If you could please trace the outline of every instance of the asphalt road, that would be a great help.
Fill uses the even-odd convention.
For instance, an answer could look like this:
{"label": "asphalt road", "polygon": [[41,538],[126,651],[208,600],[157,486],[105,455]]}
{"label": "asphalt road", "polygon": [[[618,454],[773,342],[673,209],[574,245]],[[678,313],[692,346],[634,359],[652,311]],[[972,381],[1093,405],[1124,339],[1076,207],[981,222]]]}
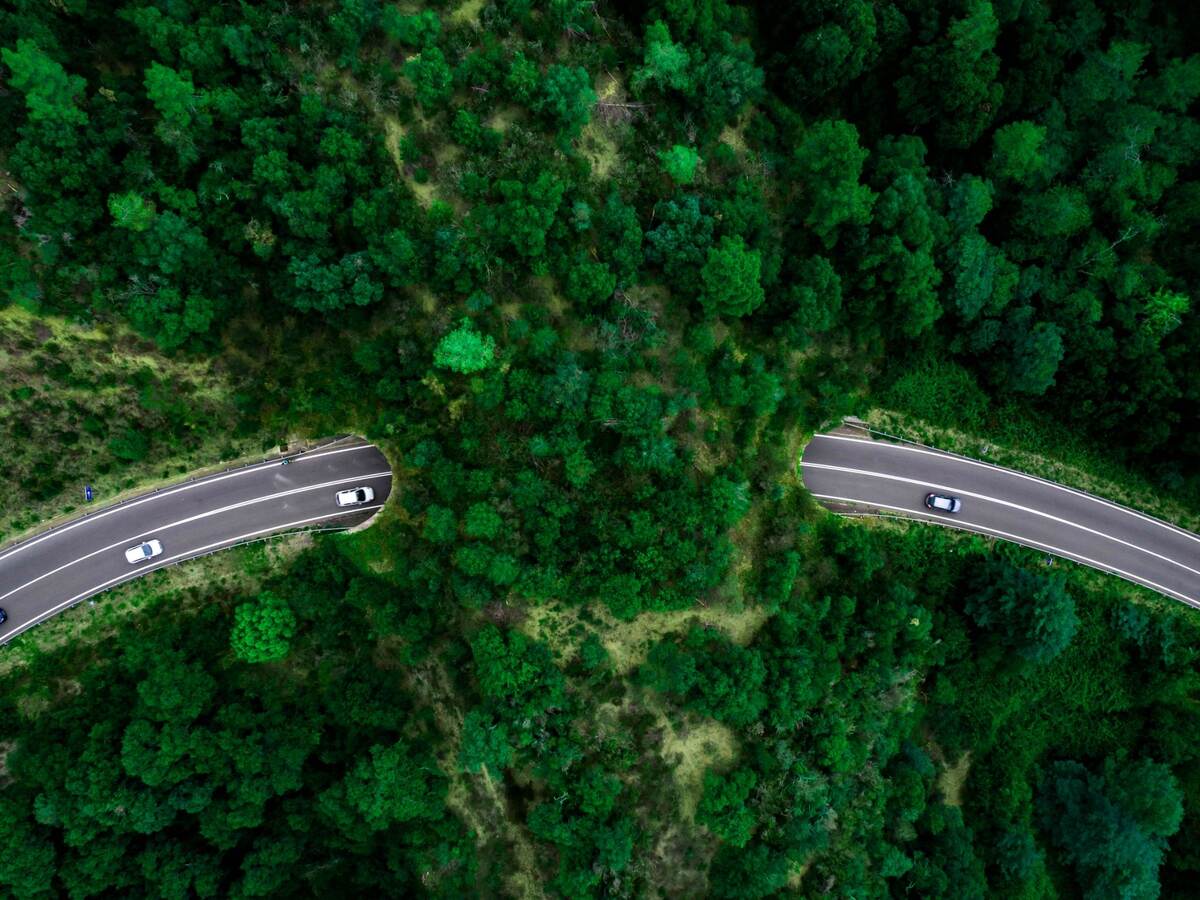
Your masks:
{"label": "asphalt road", "polygon": [[[377,447],[355,439],[293,456],[288,466],[274,460],[173,485],[91,513],[0,550],[0,605],[9,615],[0,629],[0,644],[60,611],[116,585],[163,567],[276,532],[329,525],[352,526],[368,520],[386,501],[393,477],[387,460]],[[335,492],[359,486],[372,486],[376,499],[366,506],[342,508],[335,505]],[[163,554],[135,566],[128,563],[124,550],[152,537],[162,542]]]}
{"label": "asphalt road", "polygon": [[[927,448],[872,439],[852,434],[834,433],[815,436],[802,453],[802,476],[807,489],[825,505],[839,512],[901,515],[1005,539],[1111,573],[1200,608],[1200,536],[1105,500],[1036,477]],[[924,496],[931,491],[961,497],[962,507],[958,514],[931,512],[924,507]]]}

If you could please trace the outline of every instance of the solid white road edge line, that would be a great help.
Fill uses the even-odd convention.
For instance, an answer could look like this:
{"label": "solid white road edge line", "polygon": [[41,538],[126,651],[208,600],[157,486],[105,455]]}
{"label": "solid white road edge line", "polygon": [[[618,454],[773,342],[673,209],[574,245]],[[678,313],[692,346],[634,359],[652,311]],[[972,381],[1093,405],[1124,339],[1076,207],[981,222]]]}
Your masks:
{"label": "solid white road edge line", "polygon": [[846,497],[814,493],[813,496],[822,499],[852,503],[902,512],[911,520],[940,525],[967,532],[984,534],[1000,537],[1020,545],[1049,551],[1071,560],[1083,563],[1099,570],[1118,575],[1132,582],[1149,587],[1200,608],[1200,601],[1177,591],[1110,565],[1058,547],[988,527],[959,523],[928,516],[906,508]]}
{"label": "solid white road edge line", "polygon": [[[279,461],[272,460],[233,471],[173,486],[144,496],[138,499],[90,515],[86,515],[61,527],[30,539],[12,548],[0,555],[0,561],[14,554],[48,539],[70,531],[77,527],[97,521],[115,513],[127,510],[148,502],[206,485],[214,484],[221,481],[280,465]],[[371,443],[351,447],[319,452],[314,454],[295,457],[296,461],[315,458],[377,447]]]}
{"label": "solid white road edge line", "polygon": [[1090,493],[1043,478],[995,464],[969,458],[952,452],[893,443],[886,441],[866,440],[842,435],[816,434],[812,440],[820,438],[850,442],[888,450],[899,450],[933,456],[947,460],[982,467],[1004,474],[1036,482],[1109,507],[1124,513],[1132,515],[1200,543],[1200,536],[1178,526],[1140,511],[1122,505]]}
{"label": "solid white road edge line", "polygon": [[854,468],[815,463],[807,463],[808,468],[835,471],[929,487],[954,494],[994,503],[1053,521],[1117,543],[1177,566],[1200,577],[1200,571],[1174,559],[1125,540],[1048,513],[1008,501],[982,494],[944,485],[933,484],[927,481]]}
{"label": "solid white road edge line", "polygon": [[[154,529],[153,533],[158,534],[179,526],[249,506],[297,494],[324,489],[345,483],[391,476],[391,472],[368,475],[357,475],[315,485],[294,489],[247,500],[185,518]],[[131,536],[98,549],[44,573],[0,596],[0,602],[42,580],[95,556],[142,539],[147,532],[140,532],[141,537]]]}
{"label": "solid white road edge line", "polygon": [[[208,551],[235,544],[263,534],[296,527],[330,518],[325,515],[305,519],[252,532],[194,549],[188,552],[165,558],[152,566],[141,568],[102,583],[61,603],[0,638],[0,643],[6,642],[31,627],[39,623],[67,606],[93,595],[122,582],[135,579],[179,561],[185,561]],[[382,505],[356,508],[355,512],[369,511],[383,509]]]}

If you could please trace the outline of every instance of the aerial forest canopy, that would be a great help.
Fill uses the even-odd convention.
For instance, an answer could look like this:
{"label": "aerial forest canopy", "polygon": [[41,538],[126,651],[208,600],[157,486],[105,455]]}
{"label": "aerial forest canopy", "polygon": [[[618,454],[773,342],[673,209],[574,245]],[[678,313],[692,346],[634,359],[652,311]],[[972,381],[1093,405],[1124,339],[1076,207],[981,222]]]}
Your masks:
{"label": "aerial forest canopy", "polygon": [[[137,377],[67,360],[62,340],[3,341],[2,442],[68,460],[91,440],[104,466],[152,466],[182,449],[358,431],[385,448],[397,472],[389,509],[364,533],[316,540],[239,592],[221,586],[120,619],[99,643],[65,641],[0,669],[0,894],[17,897],[563,896],[1150,897],[1193,891],[1199,871],[1200,767],[1196,614],[1141,591],[973,537],[836,520],[815,505],[794,474],[807,435],[878,404],[966,432],[1050,422],[1200,513],[1200,20],[1189,3],[987,0],[728,0],[203,3],[192,0],[12,0],[0,17],[0,315],[135,332],[148,363]],[[40,427],[41,392],[124,384],[140,417],[116,425],[86,410],[86,390],[62,409],[79,423]],[[30,486],[6,459],[0,472],[14,505],[53,494],[45,477]],[[185,403],[163,374],[178,364],[215,379]]]}

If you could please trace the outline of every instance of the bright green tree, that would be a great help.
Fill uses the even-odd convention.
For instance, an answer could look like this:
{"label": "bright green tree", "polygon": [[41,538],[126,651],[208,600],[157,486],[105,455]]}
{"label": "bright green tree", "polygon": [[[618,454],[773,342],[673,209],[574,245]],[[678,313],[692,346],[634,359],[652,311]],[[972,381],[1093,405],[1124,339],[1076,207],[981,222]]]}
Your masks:
{"label": "bright green tree", "polygon": [[290,648],[290,642],[297,629],[296,617],[285,599],[269,591],[264,591],[253,601],[246,602],[237,607],[231,637],[231,646],[235,655],[246,662],[254,663],[278,660],[286,656]]}
{"label": "bright green tree", "polygon": [[490,336],[481,334],[475,330],[469,319],[463,319],[459,327],[443,337],[435,349],[434,362],[440,367],[468,375],[491,367],[495,359],[495,340]]}
{"label": "bright green tree", "polygon": [[146,200],[137,193],[131,192],[123,194],[110,194],[108,198],[108,207],[116,226],[135,232],[144,232],[153,224],[155,216],[155,203]]}
{"label": "bright green tree", "polygon": [[764,299],[764,292],[761,283],[761,257],[758,251],[747,248],[742,238],[725,236],[717,246],[710,248],[701,275],[702,286],[701,302],[709,316],[721,316],[740,317],[750,314],[761,305]]}
{"label": "bright green tree", "polygon": [[691,184],[695,178],[700,159],[699,154],[692,148],[677,144],[667,151],[661,151],[658,155],[664,171],[676,184],[683,185]]}
{"label": "bright green tree", "polygon": [[1017,121],[997,129],[993,136],[993,152],[990,169],[997,179],[1009,179],[1020,184],[1028,184],[1045,171],[1047,164],[1043,151],[1046,138],[1046,127],[1027,121]]}
{"label": "bright green tree", "polygon": [[0,57],[12,72],[8,84],[25,95],[26,107],[30,122],[48,127],[65,129],[87,124],[89,118],[77,104],[86,87],[85,79],[68,74],[58,62],[41,50],[34,41],[22,38],[17,41],[16,50],[0,49]]}

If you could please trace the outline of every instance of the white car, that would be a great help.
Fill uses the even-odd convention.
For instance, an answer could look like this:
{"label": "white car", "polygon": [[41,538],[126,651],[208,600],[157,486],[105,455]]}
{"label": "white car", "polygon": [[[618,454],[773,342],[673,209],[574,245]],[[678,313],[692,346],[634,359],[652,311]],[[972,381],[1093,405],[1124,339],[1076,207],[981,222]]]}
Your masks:
{"label": "white car", "polygon": [[163,548],[161,544],[156,538],[127,549],[125,552],[126,559],[131,564],[137,564],[157,556],[163,552]]}
{"label": "white car", "polygon": [[951,513],[958,513],[961,509],[961,500],[957,497],[932,493],[928,493],[925,498],[925,506],[929,509],[943,511]]}
{"label": "white car", "polygon": [[338,506],[342,507],[355,506],[370,502],[374,499],[374,492],[372,488],[363,486],[353,489],[337,492],[335,499]]}

